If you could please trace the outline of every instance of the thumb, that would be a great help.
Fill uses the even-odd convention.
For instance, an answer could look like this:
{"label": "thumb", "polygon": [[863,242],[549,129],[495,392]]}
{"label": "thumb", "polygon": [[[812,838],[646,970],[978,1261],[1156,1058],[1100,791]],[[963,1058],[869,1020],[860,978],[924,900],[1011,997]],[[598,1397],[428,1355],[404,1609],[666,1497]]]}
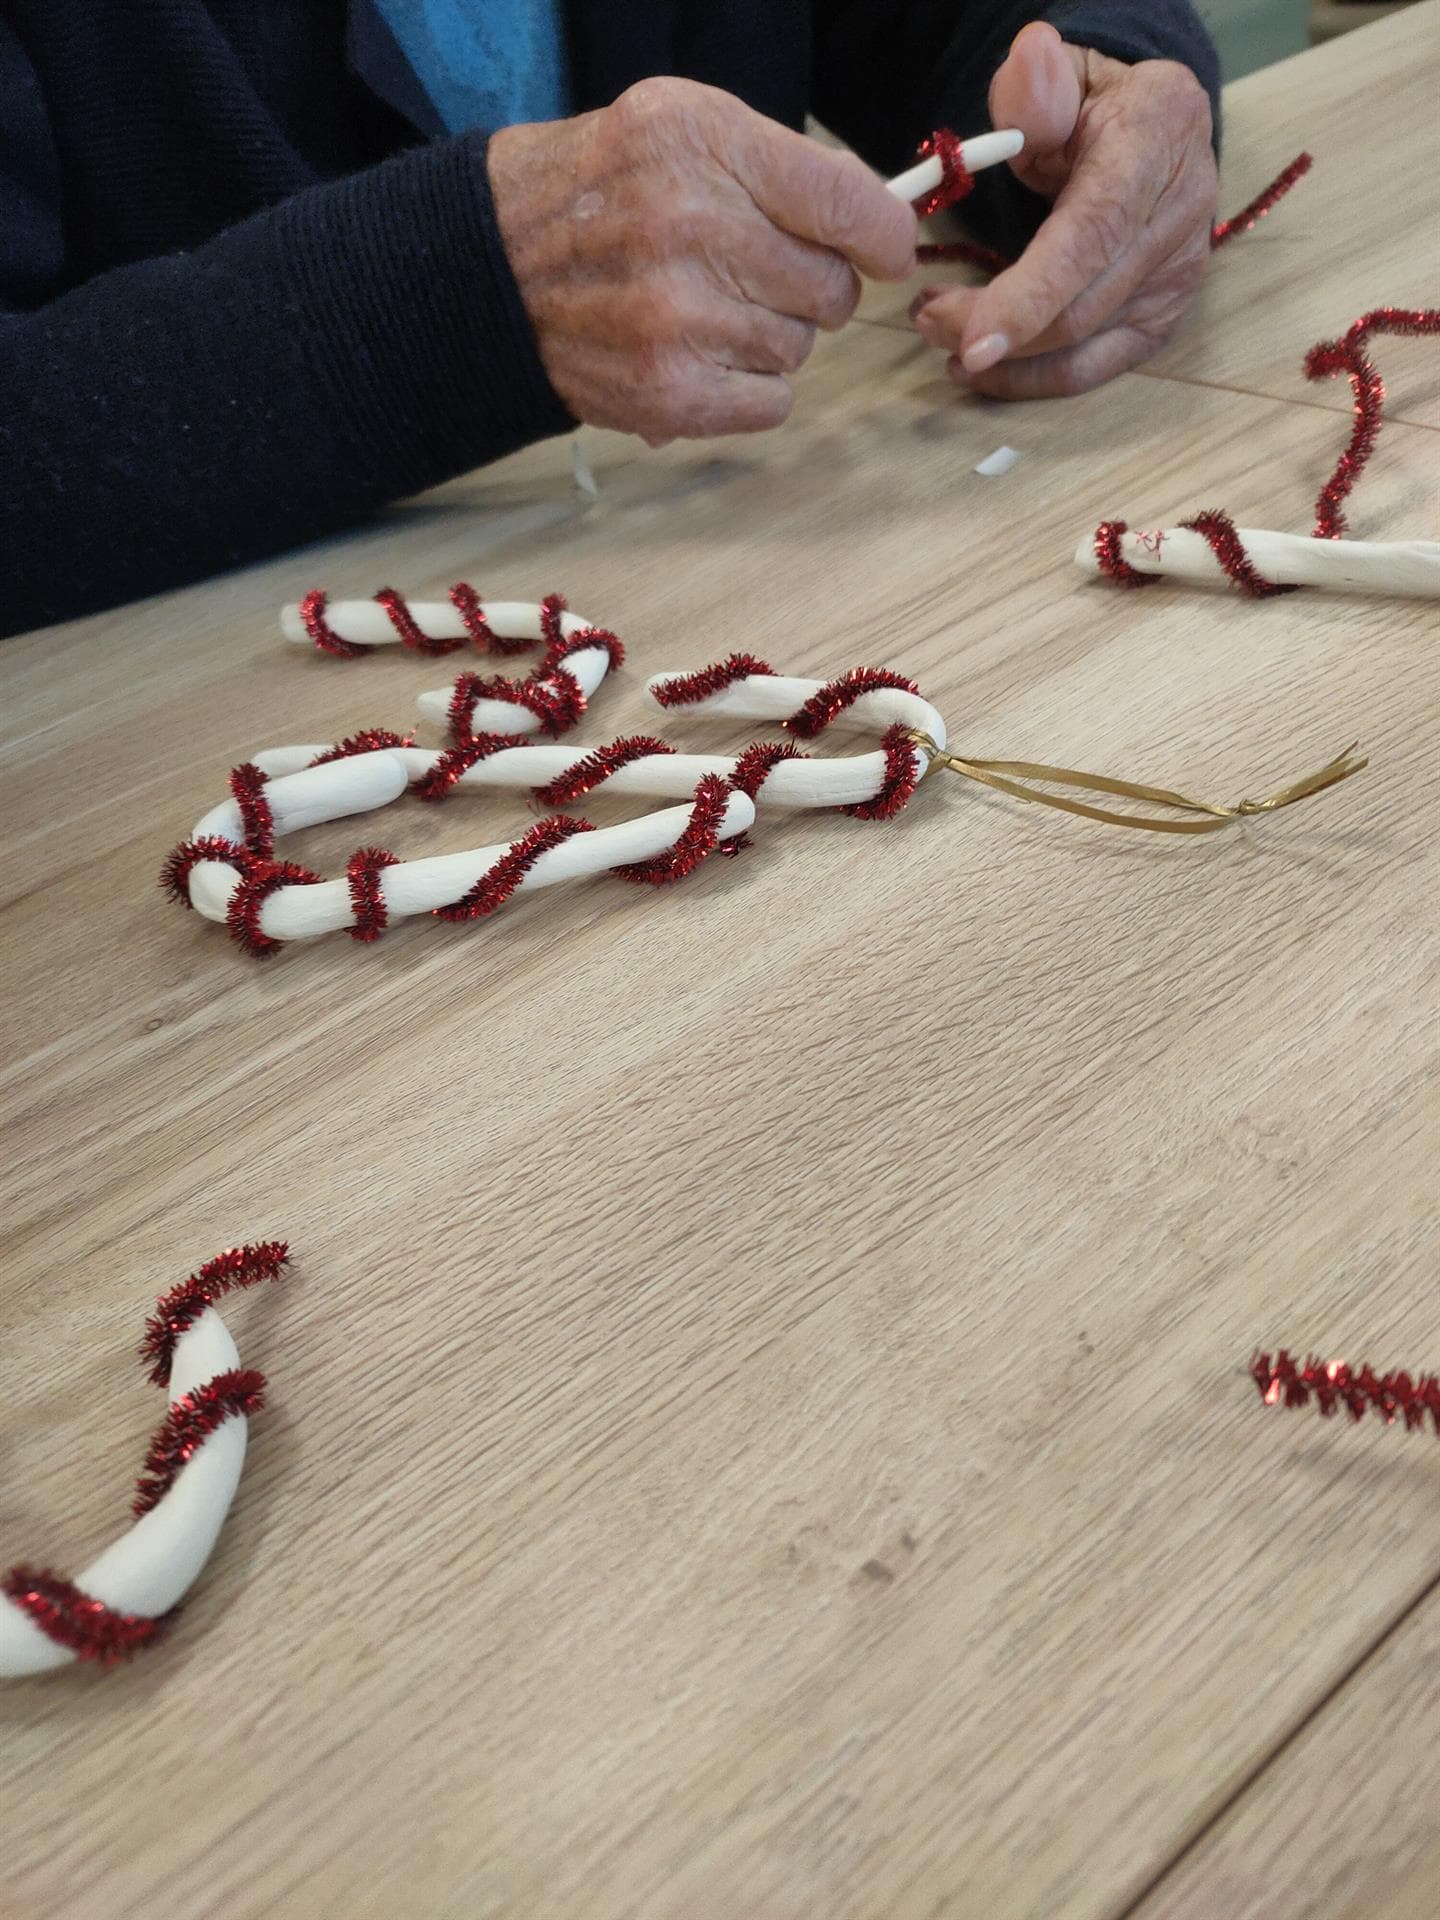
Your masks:
{"label": "thumb", "polygon": [[1075,132],[1083,98],[1083,53],[1066,45],[1053,25],[1035,21],[1020,31],[990,85],[989,106],[993,126],[1017,128],[1025,134],[1025,152],[1014,168],[1026,184],[1054,194],[1065,178],[1064,150]]}

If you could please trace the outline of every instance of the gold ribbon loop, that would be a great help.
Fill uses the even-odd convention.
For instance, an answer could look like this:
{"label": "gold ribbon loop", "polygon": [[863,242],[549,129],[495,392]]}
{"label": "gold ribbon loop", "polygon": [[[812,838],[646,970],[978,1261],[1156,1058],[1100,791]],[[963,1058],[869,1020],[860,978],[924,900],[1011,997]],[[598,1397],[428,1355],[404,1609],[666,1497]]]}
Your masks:
{"label": "gold ribbon loop", "polygon": [[[1368,759],[1355,759],[1358,743],[1353,744],[1323,767],[1266,798],[1223,805],[1199,800],[1159,787],[1073,769],[1022,761],[965,759],[940,749],[929,736],[917,731],[912,737],[929,755],[927,774],[943,768],[1012,796],[1117,827],[1172,834],[1205,834],[1221,830],[1251,816],[1277,811],[1317,794],[1357,774],[1368,765]],[[1039,782],[1132,800],[1202,817],[1182,820],[1120,812],[1038,788],[1028,782]]]}

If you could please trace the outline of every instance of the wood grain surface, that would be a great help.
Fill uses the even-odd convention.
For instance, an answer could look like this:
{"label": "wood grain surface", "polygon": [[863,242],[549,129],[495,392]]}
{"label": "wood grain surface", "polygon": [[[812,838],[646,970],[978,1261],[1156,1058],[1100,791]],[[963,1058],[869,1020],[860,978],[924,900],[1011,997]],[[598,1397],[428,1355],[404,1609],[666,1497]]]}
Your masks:
{"label": "wood grain surface", "polygon": [[[1275,1883],[1275,1849],[1326,1793],[1337,1847],[1364,1851],[1361,1755],[1396,1784],[1437,1725],[1433,1688],[1407,1700],[1409,1745],[1384,1733],[1404,1684],[1381,1643],[1433,1661],[1437,1456],[1420,1442],[1262,1410],[1242,1370],[1257,1342],[1411,1359],[1439,1356],[1435,617],[1412,603],[1109,589],[1072,569],[1075,539],[1105,512],[1164,519],[1204,500],[1252,519],[1332,458],[1336,419],[1322,408],[1138,375],[1080,401],[1008,411],[959,399],[914,338],[862,324],[821,346],[783,434],[659,453],[587,435],[601,500],[577,496],[563,443],[532,450],[314,552],[0,648],[0,969],[4,990],[1,1348],[8,1364],[0,1554],[76,1569],[117,1529],[157,1400],[130,1356],[151,1296],[234,1239],[288,1236],[294,1275],[226,1316],[273,1389],[222,1544],[166,1645],[115,1676],[72,1672],[0,1691],[0,1911],[36,1920],[339,1920],[401,1913],[446,1920],[1113,1920],[1125,1913],[1305,1920],[1338,1910]],[[912,672],[971,753],[1051,758],[1237,799],[1302,773],[1360,735],[1371,771],[1310,806],[1195,843],[1103,831],[936,776],[893,825],[762,816],[753,849],[659,895],[602,880],[520,901],[479,929],[408,923],[371,950],[332,937],[258,966],[155,889],[159,862],[256,748],[406,721],[445,666],[385,656],[346,665],[284,646],[275,612],[305,588],[423,593],[462,575],[502,598],[560,589],[631,649],[580,737],[637,730],[642,676],[746,647],[802,674],[873,662]],[[1438,435],[1395,423],[1364,491],[1368,525],[1431,532]],[[403,853],[491,842],[530,817],[520,797],[377,815],[362,831]],[[1365,210],[1344,203],[1303,270],[1343,309],[1356,301],[1346,247]],[[357,835],[345,822],[287,845],[332,872]],[[1237,361],[1262,352],[1271,324],[1241,311],[1224,322]],[[1289,69],[1293,106],[1327,82],[1329,52]],[[1381,1920],[1417,1920],[1398,1859]],[[1024,456],[1002,480],[972,470],[1002,439]],[[1418,1792],[1396,1814],[1418,1859],[1425,1817]],[[1226,1904],[1267,1873],[1271,1906]],[[1432,137],[1410,94],[1410,153]],[[727,737],[675,718],[676,742]]]}
{"label": "wood grain surface", "polygon": [[[1300,1730],[1289,1749],[1188,1855],[1136,1915],[1141,1920],[1335,1920],[1434,1920],[1440,1883],[1440,1857],[1435,1814],[1440,1777],[1433,1735],[1440,1719],[1440,1598],[1433,1592]],[[1388,1436],[1376,1431],[1365,1444],[1384,1448]]]}

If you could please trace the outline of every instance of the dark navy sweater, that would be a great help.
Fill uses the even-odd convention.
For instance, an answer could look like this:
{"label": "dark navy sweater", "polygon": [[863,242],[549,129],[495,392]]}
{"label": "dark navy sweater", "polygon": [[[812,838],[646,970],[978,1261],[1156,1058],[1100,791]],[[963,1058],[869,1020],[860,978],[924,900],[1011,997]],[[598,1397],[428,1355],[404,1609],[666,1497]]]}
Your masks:
{"label": "dark navy sweater", "polygon": [[[500,242],[487,184],[484,131],[432,140],[380,18],[358,0],[0,0],[0,635],[114,604],[306,541],[571,424],[547,379]],[[980,0],[570,0],[565,13],[574,109],[602,106],[642,76],[674,72],[726,88],[790,127],[812,112],[885,173],[898,170],[931,127],[983,128],[988,81],[1026,19],[1048,17],[1070,40],[1128,60],[1163,56],[1188,62],[1216,96],[1215,57],[1186,0],[1058,0],[1047,8]],[[1038,218],[1039,204],[996,169],[966,210],[989,238],[1018,247]]]}

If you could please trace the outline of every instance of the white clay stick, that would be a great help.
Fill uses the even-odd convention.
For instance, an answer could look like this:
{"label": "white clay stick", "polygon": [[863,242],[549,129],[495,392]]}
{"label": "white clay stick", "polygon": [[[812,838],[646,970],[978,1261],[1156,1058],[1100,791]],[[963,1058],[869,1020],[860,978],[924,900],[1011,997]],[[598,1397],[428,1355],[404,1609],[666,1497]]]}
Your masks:
{"label": "white clay stick", "polygon": [[[968,171],[973,174],[1017,157],[1024,148],[1024,136],[1019,130],[1008,129],[976,136],[962,143],[961,156]],[[932,154],[886,183],[888,190],[902,201],[913,202],[931,193],[942,184],[943,170],[939,157]]]}
{"label": "white clay stick", "polygon": [[[1374,542],[1324,539],[1239,527],[1238,538],[1254,568],[1265,581],[1278,585],[1319,587],[1334,591],[1419,598],[1440,598],[1440,542]],[[1203,534],[1181,527],[1151,531],[1127,531],[1120,540],[1120,558],[1139,573],[1223,587],[1229,585],[1228,577]],[[1077,546],[1076,565],[1089,572],[1102,572],[1093,534]]]}
{"label": "white clay stick", "polygon": [[[676,807],[653,812],[617,826],[580,833],[539,855],[513,888],[519,894],[568,880],[597,876],[615,867],[654,860],[674,846],[691,818],[690,808]],[[399,863],[380,874],[381,897],[390,919],[434,912],[457,901],[509,852],[508,845],[502,844]],[[348,881],[341,879],[314,884],[281,886],[264,901],[259,924],[264,937],[279,941],[303,940],[350,927],[355,918]],[[226,860],[204,860],[195,864],[188,881],[190,903],[206,918],[223,924],[241,873]],[[728,794],[718,838],[732,840],[755,823],[755,807],[745,794]],[[403,790],[406,776],[390,754],[376,753],[314,771],[332,775],[345,765],[362,769],[366,762],[392,761],[395,788]],[[279,780],[266,793],[279,797]]]}
{"label": "white clay stick", "polygon": [[[402,636],[384,607],[371,598],[327,602],[323,614],[330,628],[341,640],[368,647],[399,644]],[[537,641],[544,637],[542,609],[537,603],[483,600],[478,609],[495,633],[507,639]],[[469,632],[457,607],[447,600],[406,602],[406,609],[424,635],[433,640],[463,642]],[[298,602],[283,606],[279,620],[283,636],[294,645],[311,646],[313,641]],[[567,610],[560,614],[560,630],[565,639],[595,624]]]}

